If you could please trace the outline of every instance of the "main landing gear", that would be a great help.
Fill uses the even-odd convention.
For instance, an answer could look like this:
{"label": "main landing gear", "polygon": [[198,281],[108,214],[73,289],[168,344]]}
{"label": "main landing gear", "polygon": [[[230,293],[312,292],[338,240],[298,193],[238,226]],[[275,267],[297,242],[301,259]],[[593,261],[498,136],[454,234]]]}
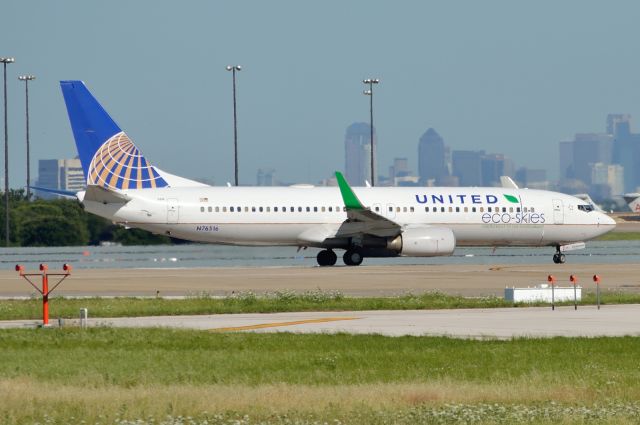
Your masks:
{"label": "main landing gear", "polygon": [[[333,250],[329,249],[325,249],[318,252],[317,257],[317,262],[319,266],[334,266],[337,261],[337,256]],[[360,265],[363,261],[363,256],[361,252],[357,249],[350,249],[344,252],[343,258],[344,264],[350,266],[356,266]]]}
{"label": "main landing gear", "polygon": [[327,249],[325,250],[321,250],[317,255],[317,261],[319,266],[332,266],[336,264],[337,260],[337,255],[331,250]]}
{"label": "main landing gear", "polygon": [[563,254],[560,250],[560,246],[557,246],[556,248],[556,252],[553,256],[553,262],[556,264],[564,264],[566,260],[565,254]]}
{"label": "main landing gear", "polygon": [[361,252],[357,249],[349,249],[344,253],[343,258],[345,265],[352,266],[356,266],[360,265],[363,261],[363,256]]}

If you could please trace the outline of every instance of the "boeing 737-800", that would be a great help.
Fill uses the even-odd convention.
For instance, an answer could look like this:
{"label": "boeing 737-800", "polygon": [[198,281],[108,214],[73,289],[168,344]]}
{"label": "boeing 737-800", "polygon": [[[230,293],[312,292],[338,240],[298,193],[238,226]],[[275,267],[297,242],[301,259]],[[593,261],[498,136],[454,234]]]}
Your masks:
{"label": "boeing 737-800", "polygon": [[563,247],[584,247],[584,242],[612,230],[616,224],[609,216],[593,210],[591,205],[575,197],[555,192],[512,188],[453,187],[350,187],[340,172],[336,173],[338,187],[315,187],[304,185],[288,187],[213,187],[167,173],[151,165],[92,95],[82,81],[62,81],[61,85],[77,148],[86,179],[87,190],[75,194],[88,211],[123,225],[192,241],[239,245],[277,245],[321,248],[316,258],[320,266],[336,265],[336,249],[344,250],[343,260],[346,265],[360,265],[364,257],[422,256],[450,256],[458,246],[555,246],[554,263],[564,263]]}

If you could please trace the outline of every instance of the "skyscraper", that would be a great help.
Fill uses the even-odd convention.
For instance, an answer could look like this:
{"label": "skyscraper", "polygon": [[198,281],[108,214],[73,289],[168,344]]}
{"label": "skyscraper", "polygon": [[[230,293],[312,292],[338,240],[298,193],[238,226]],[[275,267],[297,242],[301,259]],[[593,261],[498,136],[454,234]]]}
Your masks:
{"label": "skyscraper", "polygon": [[513,177],[515,173],[515,168],[512,160],[504,155],[502,154],[489,154],[487,155],[483,155],[481,159],[482,185],[485,186],[501,186],[500,176],[506,176]]}
{"label": "skyscraper", "polygon": [[573,154],[574,174],[576,178],[587,184],[591,184],[591,164],[598,163],[602,163],[607,165],[612,163],[612,136],[608,134],[594,133],[580,133],[575,135],[575,140],[573,144]]}
{"label": "skyscraper", "polygon": [[426,184],[428,180],[440,181],[449,176],[449,172],[446,161],[446,147],[442,138],[433,128],[429,128],[420,138],[418,148],[418,164],[420,180],[422,184]]}
{"label": "skyscraper", "polygon": [[[370,123],[354,123],[347,128],[345,138],[345,171],[347,180],[351,185],[358,186],[365,186],[365,181],[371,181],[370,157],[371,153],[370,138]],[[374,145],[377,144],[375,127],[373,136]]]}
{"label": "skyscraper", "polygon": [[[77,158],[73,159],[61,159],[39,160],[39,167],[37,185],[44,188],[64,190],[77,192],[85,189],[86,182],[81,164],[80,159]],[[37,191],[37,196],[46,199],[56,198],[58,196],[47,192],[41,191]]]}
{"label": "skyscraper", "polygon": [[453,175],[458,177],[460,186],[481,186],[482,182],[482,169],[481,164],[485,151],[464,151],[458,150],[452,152],[452,159]]}

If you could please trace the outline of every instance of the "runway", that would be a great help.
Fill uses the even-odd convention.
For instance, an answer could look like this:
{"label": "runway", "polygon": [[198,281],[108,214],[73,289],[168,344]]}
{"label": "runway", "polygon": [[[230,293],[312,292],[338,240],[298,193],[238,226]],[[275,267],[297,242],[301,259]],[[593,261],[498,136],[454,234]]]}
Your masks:
{"label": "runway", "polygon": [[[554,274],[559,285],[568,284],[571,273],[579,277],[579,283],[587,290],[594,290],[592,276],[597,273],[602,279],[601,290],[640,292],[640,263],[613,264],[571,264],[555,265],[550,260],[548,264],[508,264],[394,265],[347,267],[247,267],[124,269],[78,269],[56,289],[54,296],[190,296],[204,293],[214,296],[224,296],[234,292],[251,291],[259,293],[287,290],[301,292],[318,290],[339,291],[348,296],[388,296],[435,291],[466,296],[503,295],[505,286],[532,286],[546,282],[548,274]],[[25,297],[35,293],[34,289],[19,277],[15,271],[1,270],[0,275],[0,297]],[[56,281],[52,276],[50,286]]]}
{"label": "runway", "polygon": [[[571,307],[561,307],[552,312],[551,307],[537,308],[519,308],[399,311],[319,312],[259,314],[235,314],[192,316],[173,316],[126,318],[105,318],[89,319],[89,326],[130,327],[161,327],[191,329],[215,332],[273,332],[379,334],[389,336],[447,336],[461,338],[486,338],[509,339],[519,337],[586,337],[640,335],[640,305],[613,305],[597,310],[595,306],[578,307],[577,312]],[[0,321],[0,328],[12,328],[33,327],[36,321]],[[77,325],[77,321],[67,321],[67,325]]]}

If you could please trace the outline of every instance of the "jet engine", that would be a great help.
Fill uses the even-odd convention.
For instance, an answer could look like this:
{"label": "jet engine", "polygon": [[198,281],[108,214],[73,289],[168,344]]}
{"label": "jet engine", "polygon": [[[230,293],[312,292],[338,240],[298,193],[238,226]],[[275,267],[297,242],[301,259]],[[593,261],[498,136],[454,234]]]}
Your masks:
{"label": "jet engine", "polygon": [[398,255],[414,257],[448,256],[452,254],[456,245],[456,239],[454,234],[451,229],[443,227],[426,227],[412,227],[405,230],[398,236],[388,242],[387,249],[397,252]]}

